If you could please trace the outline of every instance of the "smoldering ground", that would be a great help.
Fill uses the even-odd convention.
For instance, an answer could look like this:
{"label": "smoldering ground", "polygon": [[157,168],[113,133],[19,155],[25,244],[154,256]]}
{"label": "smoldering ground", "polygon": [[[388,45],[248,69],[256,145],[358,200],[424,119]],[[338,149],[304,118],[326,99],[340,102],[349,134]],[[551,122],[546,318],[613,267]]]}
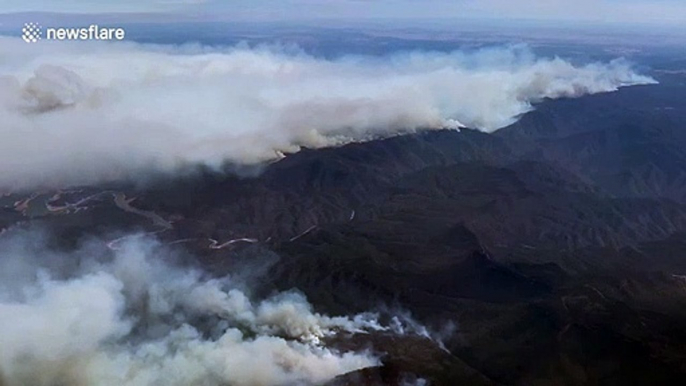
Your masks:
{"label": "smoldering ground", "polygon": [[250,165],[276,159],[303,146],[324,147],[417,131],[465,125],[489,132],[505,126],[532,108],[531,104],[544,98],[576,97],[654,81],[633,71],[629,63],[619,60],[577,66],[560,58],[538,58],[525,47],[500,47],[468,53],[405,52],[383,57],[351,56],[327,60],[276,47],[246,47],[211,48],[195,46],[153,46],[130,43],[125,44],[44,42],[30,46],[17,39],[0,37],[0,117],[2,121],[0,128],[0,188],[7,190],[52,187],[145,177],[151,173],[173,174],[197,164],[216,169],[226,163]]}

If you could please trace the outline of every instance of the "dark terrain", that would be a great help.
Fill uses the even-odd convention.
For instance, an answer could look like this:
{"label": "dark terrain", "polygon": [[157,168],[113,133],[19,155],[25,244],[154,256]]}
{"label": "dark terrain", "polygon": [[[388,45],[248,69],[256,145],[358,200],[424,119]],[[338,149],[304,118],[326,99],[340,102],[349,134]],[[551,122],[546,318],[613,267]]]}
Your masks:
{"label": "dark terrain", "polygon": [[[137,230],[157,233],[158,238],[192,250],[213,273],[222,274],[269,256],[279,256],[266,275],[255,279],[262,292],[298,288],[321,312],[347,314],[385,307],[410,311],[419,321],[437,331],[453,322],[456,331],[445,339],[446,351],[430,340],[417,336],[356,336],[331,342],[341,348],[372,347],[383,356],[385,366],[339,377],[330,385],[397,384],[417,375],[434,385],[502,384],[521,385],[681,385],[686,374],[686,81],[685,75],[657,75],[662,85],[625,88],[615,93],[542,103],[518,122],[491,135],[471,130],[427,132],[331,149],[301,151],[268,166],[255,178],[206,172],[180,181],[161,180],[147,186],[88,187],[54,196],[54,191],[0,197],[0,229],[31,220],[55,229],[64,248],[88,235]],[[124,193],[139,212],[126,211],[115,205],[110,190]],[[57,207],[105,191],[80,205],[47,212],[45,203]]]}

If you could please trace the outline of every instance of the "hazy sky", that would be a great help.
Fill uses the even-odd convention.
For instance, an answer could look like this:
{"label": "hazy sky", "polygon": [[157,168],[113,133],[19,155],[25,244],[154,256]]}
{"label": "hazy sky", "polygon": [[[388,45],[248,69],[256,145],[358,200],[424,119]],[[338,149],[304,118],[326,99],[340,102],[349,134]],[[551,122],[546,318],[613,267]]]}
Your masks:
{"label": "hazy sky", "polygon": [[253,20],[341,19],[380,18],[469,18],[522,19],[665,24],[686,24],[686,1],[682,0],[117,0],[0,0],[0,13],[38,11],[78,13],[141,12],[164,13],[174,13],[182,17],[186,15],[209,15],[229,20]]}

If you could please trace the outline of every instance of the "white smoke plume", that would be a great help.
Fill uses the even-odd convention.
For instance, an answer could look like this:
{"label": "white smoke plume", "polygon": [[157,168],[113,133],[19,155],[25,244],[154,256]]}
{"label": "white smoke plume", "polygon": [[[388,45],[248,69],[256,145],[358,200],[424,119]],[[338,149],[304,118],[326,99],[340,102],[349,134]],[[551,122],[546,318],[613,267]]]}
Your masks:
{"label": "white smoke plume", "polygon": [[8,386],[96,385],[100,386],[201,385],[300,385],[319,384],[341,374],[379,364],[377,359],[367,352],[338,352],[323,345],[320,339],[329,335],[383,329],[370,313],[351,317],[330,317],[316,313],[302,295],[295,293],[282,293],[260,301],[251,300],[231,278],[210,278],[198,270],[172,264],[173,254],[151,239],[133,238],[117,251],[106,250],[100,240],[69,253],[52,251],[37,233],[12,231],[0,238],[0,385]]}
{"label": "white smoke plume", "polygon": [[493,48],[469,53],[410,52],[384,57],[346,57],[334,60],[319,59],[293,50],[240,46],[218,49],[195,46],[157,46],[87,42],[69,43],[47,42],[30,46],[18,39],[0,38],[0,166],[0,188],[22,189],[43,186],[63,186],[134,177],[151,172],[177,172],[199,164],[219,168],[223,163],[252,164],[275,159],[302,146],[322,147],[428,129],[467,126],[490,132],[509,124],[543,98],[577,97],[586,94],[614,91],[623,86],[652,83],[652,79],[636,74],[624,60],[578,66],[561,59],[537,58],[524,47]]}

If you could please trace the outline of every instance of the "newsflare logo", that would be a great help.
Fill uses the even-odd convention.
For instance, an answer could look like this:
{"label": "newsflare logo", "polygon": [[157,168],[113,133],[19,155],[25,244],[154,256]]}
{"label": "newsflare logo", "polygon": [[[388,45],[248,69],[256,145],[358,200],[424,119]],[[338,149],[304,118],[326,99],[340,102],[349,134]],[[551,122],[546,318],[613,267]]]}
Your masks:
{"label": "newsflare logo", "polygon": [[34,43],[41,40],[41,26],[36,23],[26,23],[22,29],[22,38],[25,42],[30,43]]}
{"label": "newsflare logo", "polygon": [[[125,30],[122,28],[113,28],[101,27],[95,24],[85,27],[49,28],[44,28],[37,23],[30,22],[23,25],[21,38],[28,43],[35,43],[41,40],[56,40],[60,41],[65,40],[123,40],[125,36]],[[43,28],[45,31],[45,36],[43,33]]]}

